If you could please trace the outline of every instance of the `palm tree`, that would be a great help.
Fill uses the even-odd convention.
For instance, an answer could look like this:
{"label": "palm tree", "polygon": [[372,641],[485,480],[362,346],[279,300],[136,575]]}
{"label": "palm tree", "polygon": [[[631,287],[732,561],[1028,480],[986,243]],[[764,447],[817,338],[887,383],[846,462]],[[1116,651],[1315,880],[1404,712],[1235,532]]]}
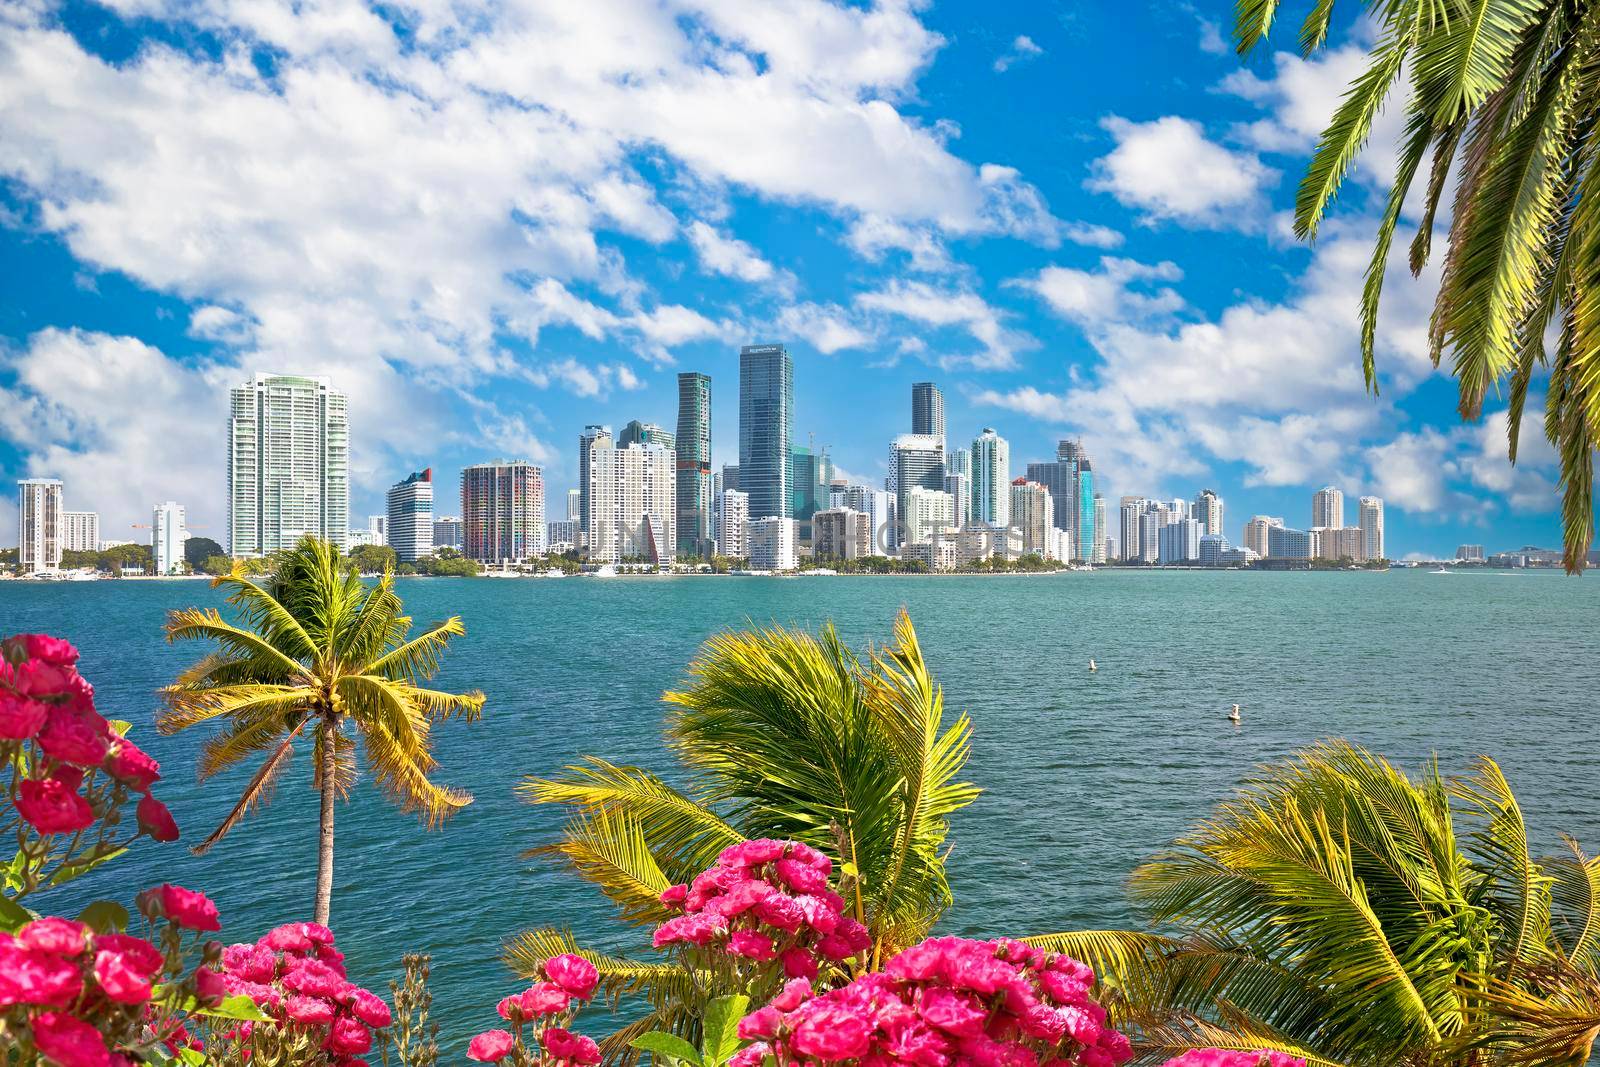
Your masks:
{"label": "palm tree", "polygon": [[[686,688],[663,697],[674,710],[666,728],[668,741],[685,768],[679,787],[650,771],[593,758],[553,779],[528,778],[518,789],[532,802],[562,804],[570,814],[560,841],[532,852],[557,857],[609,897],[629,923],[651,926],[670,917],[657,898],[668,885],[688,880],[714,863],[721,849],[750,837],[803,840],[830,855],[845,875],[849,904],[874,937],[876,959],[923,938],[951,901],[942,852],[950,815],[976,798],[977,788],[957,779],[969,755],[971,725],[964,713],[945,723],[942,690],[932,681],[908,616],[898,617],[892,644],[858,659],[828,624],[818,636],[780,628],[714,636],[691,665]],[[584,952],[600,969],[609,992],[644,991],[659,1013],[636,1028],[694,1026],[684,1009],[692,982],[677,966]],[[557,952],[579,950],[566,933],[545,928],[520,934],[507,949],[507,961],[520,973],[532,977],[540,961]],[[632,1028],[612,1039],[611,1050],[624,1050]]]}
{"label": "palm tree", "polygon": [[482,713],[482,693],[453,694],[426,688],[450,639],[465,633],[457,616],[414,636],[389,573],[368,587],[333,545],[309,538],[277,559],[259,580],[239,570],[213,580],[237,611],[238,623],[228,622],[214,608],[172,611],[166,630],[168,640],[207,640],[218,646],[160,692],[166,706],[157,721],[162,732],[174,733],[211,720],[226,719],[225,728],[205,742],[197,767],[202,781],[260,752],[267,754],[227,817],[194,851],[203,854],[266,797],[289,762],[296,739],[309,734],[313,742],[313,786],[320,791],[320,844],[314,919],[328,922],[332,888],[335,797],[347,795],[355,775],[355,739],[359,737],[369,770],[379,785],[407,811],[418,811],[433,827],[472,800],[467,793],[434,784],[430,732],[435,723],[458,716],[472,722]]}
{"label": "palm tree", "polygon": [[1600,861],[1582,856],[1534,860],[1519,805],[1498,765],[1483,757],[1466,776],[1446,778],[1433,766],[1416,782],[1380,758],[1344,742],[1321,745],[1264,771],[1172,849],[1136,870],[1132,892],[1164,934],[1095,932],[1030,939],[1096,960],[1116,988],[1119,1013],[1151,1063],[1193,1047],[1283,1050],[1319,1065],[1436,1067],[1525,1062],[1581,1067],[1600,1028]]}
{"label": "palm tree", "polygon": [[[1367,69],[1354,81],[1321,138],[1296,198],[1296,231],[1311,239],[1370,133],[1374,117],[1403,78],[1407,124],[1361,301],[1363,358],[1368,386],[1377,391],[1374,344],[1380,294],[1404,203],[1431,155],[1422,191],[1420,221],[1410,246],[1410,269],[1418,274],[1429,258],[1436,217],[1452,166],[1458,171],[1450,213],[1448,244],[1429,335],[1436,366],[1449,348],[1463,418],[1477,419],[1489,388],[1509,390],[1509,457],[1515,463],[1524,403],[1535,371],[1549,369],[1544,430],[1560,456],[1566,567],[1581,572],[1594,533],[1593,459],[1600,442],[1600,191],[1600,64],[1600,5],[1586,0],[1386,0],[1366,5],[1378,27]],[[1237,50],[1245,55],[1267,38],[1280,0],[1237,0]],[[1307,55],[1326,43],[1334,6],[1333,0],[1316,0],[1299,31],[1299,44]],[[1555,321],[1555,352],[1547,354],[1544,335]]]}

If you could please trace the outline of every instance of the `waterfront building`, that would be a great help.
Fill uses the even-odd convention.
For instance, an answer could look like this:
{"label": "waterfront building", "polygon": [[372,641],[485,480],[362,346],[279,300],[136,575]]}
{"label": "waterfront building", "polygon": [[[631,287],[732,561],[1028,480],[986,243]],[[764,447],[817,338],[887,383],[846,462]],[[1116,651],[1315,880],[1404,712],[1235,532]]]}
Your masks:
{"label": "waterfront building", "polygon": [[1010,483],[1009,444],[994,429],[986,427],[974,440],[972,446],[972,475],[973,521],[1004,528],[1009,523]]}
{"label": "waterfront building", "polygon": [[346,541],[346,551],[352,551],[358,547],[378,544],[374,539],[374,532],[369,528],[365,527],[348,531]]}
{"label": "waterfront building", "polygon": [[459,551],[462,546],[462,519],[458,516],[435,517],[432,526],[432,543],[435,550],[442,548],[451,548]]}
{"label": "waterfront building", "polygon": [[676,445],[677,547],[679,556],[709,557],[713,551],[714,535],[712,524],[713,489],[711,467],[711,378],[695,371],[678,374],[678,411]]}
{"label": "waterfront building", "polygon": [[957,536],[942,536],[925,543],[905,546],[902,558],[923,563],[931,571],[952,571],[958,564],[960,556],[960,544]]}
{"label": "waterfront building", "polygon": [[747,495],[752,519],[789,516],[790,498],[791,445],[793,421],[793,361],[783,344],[744,346],[740,352],[740,427],[738,489]]}
{"label": "waterfront building", "polygon": [[1094,550],[1090,562],[1097,564],[1105,564],[1113,557],[1108,543],[1107,520],[1107,512],[1105,500],[1101,493],[1095,492],[1093,498],[1094,534]]}
{"label": "waterfront building", "polygon": [[674,562],[676,550],[676,526],[675,451],[659,445],[640,444],[614,445],[608,440],[597,440],[590,449],[590,483],[587,549],[590,561],[616,563],[640,558],[667,567]]}
{"label": "waterfront building", "polygon": [[1140,519],[1150,503],[1146,498],[1128,495],[1121,498],[1119,503],[1120,535],[1121,559],[1136,563],[1140,558]]}
{"label": "waterfront building", "polygon": [[369,534],[369,543],[379,545],[388,545],[387,526],[387,515],[372,515],[367,518],[367,530]]}
{"label": "waterfront building", "polygon": [[94,511],[62,511],[62,549],[66,552],[90,552],[98,550],[100,530],[99,515]]}
{"label": "waterfront building", "polygon": [[1197,555],[1197,561],[1201,566],[1212,567],[1224,565],[1224,556],[1231,546],[1225,536],[1219,533],[1202,533],[1199,539]]}
{"label": "waterfront building", "polygon": [[1358,525],[1362,532],[1363,552],[1361,559],[1370,561],[1387,560],[1384,530],[1384,503],[1382,499],[1374,496],[1364,496],[1359,498]]}
{"label": "waterfront building", "polygon": [[671,450],[676,451],[676,436],[658,424],[635,419],[626,424],[616,438],[616,447],[625,447],[633,444],[662,447]]}
{"label": "waterfront building", "polygon": [[1138,550],[1136,556],[1131,556],[1135,561],[1145,563],[1157,563],[1160,558],[1160,532],[1168,524],[1170,513],[1166,507],[1158,502],[1150,502],[1139,515],[1138,536]]}
{"label": "waterfront building", "polygon": [[1344,527],[1344,496],[1341,490],[1328,486],[1313,493],[1311,527]]}
{"label": "waterfront building", "polygon": [[547,553],[559,554],[578,550],[580,546],[581,524],[575,519],[548,521],[546,525],[546,540],[545,549]]}
{"label": "waterfront building", "polygon": [[[1069,534],[1069,559],[1077,541],[1075,522],[1079,512],[1079,493],[1077,485],[1078,465],[1076,455],[1064,458],[1059,447],[1057,458],[1049,461],[1033,461],[1026,464],[1025,471],[1026,480],[1043,485],[1052,498],[1054,525],[1058,529]],[[1064,447],[1074,443],[1063,441],[1060,447]]]}
{"label": "waterfront building", "polygon": [[952,495],[941,490],[928,488],[918,485],[910,488],[904,495],[906,503],[903,525],[905,545],[924,543],[958,528]]}
{"label": "waterfront building", "polygon": [[23,573],[36,573],[42,570],[55,570],[59,568],[63,549],[63,482],[58,479],[33,478],[19,480],[19,563]]}
{"label": "waterfront building", "polygon": [[1271,555],[1269,533],[1272,528],[1281,528],[1285,526],[1283,518],[1261,515],[1256,515],[1245,525],[1243,539],[1244,547],[1249,548],[1262,558]]}
{"label": "waterfront building", "polygon": [[1263,558],[1276,559],[1308,560],[1312,558],[1312,538],[1310,532],[1286,527],[1280,524],[1268,526],[1268,550]]}
{"label": "waterfront building", "polygon": [[867,514],[872,534],[872,555],[883,555],[894,547],[893,528],[897,513],[893,505],[893,498],[887,491],[864,485],[845,485],[830,492],[830,507],[847,507]]}
{"label": "waterfront building", "polygon": [[[908,494],[911,489],[918,487],[943,493],[946,470],[943,439],[930,435],[902,434],[895,437],[891,443],[888,474],[886,480],[888,491],[895,495],[896,513],[902,526],[905,522],[909,507]],[[903,544],[903,536],[897,530],[892,545]]]}
{"label": "waterfront building", "polygon": [[735,464],[725,464],[718,475],[720,482],[716,489],[717,493],[726,490],[740,490],[739,475],[739,467]]}
{"label": "waterfront building", "polygon": [[349,531],[349,428],[347,395],[333,388],[328,378],[257,373],[244,384],[231,390],[227,472],[229,492],[228,541],[232,555],[253,557],[269,555],[293,547],[303,536],[312,535],[344,549]]}
{"label": "waterfront building", "polygon": [[1191,517],[1183,516],[1175,518],[1158,531],[1158,562],[1163,565],[1178,565],[1196,562],[1199,558],[1202,523]]}
{"label": "waterfront building", "polygon": [[953,522],[957,527],[966,523],[971,512],[971,487],[970,478],[964,474],[947,471],[944,481],[944,489],[953,499]]}
{"label": "waterfront building", "polygon": [[431,467],[411,474],[388,490],[386,498],[387,510],[385,529],[386,543],[395,551],[398,562],[411,563],[432,555],[434,547],[433,536],[433,483]]}
{"label": "waterfront building", "polygon": [[465,557],[492,565],[519,562],[542,554],[546,534],[543,469],[527,461],[501,459],[467,467],[461,472],[462,552]]}
{"label": "waterfront building", "polygon": [[1457,561],[1483,563],[1486,559],[1485,547],[1480,544],[1464,544],[1457,547],[1454,557]]}
{"label": "waterfront building", "polygon": [[1055,558],[1060,548],[1054,516],[1054,505],[1050,494],[1043,484],[1019,477],[1012,482],[1009,503],[1010,525],[1016,532],[1020,542],[1017,547],[1021,554],[1036,554],[1046,559]]}
{"label": "waterfront building", "polygon": [[1005,530],[988,524],[969,524],[957,530],[951,538],[941,539],[948,542],[953,540],[955,547],[955,566],[970,566],[996,556],[1006,557],[1009,538]]}
{"label": "waterfront building", "polygon": [[934,382],[920,382],[912,385],[912,434],[937,437],[943,445],[946,439],[944,400],[942,393]]}
{"label": "waterfront building", "polygon": [[872,555],[873,536],[869,515],[846,506],[816,511],[813,517],[814,541],[814,556],[818,559],[854,559]]}
{"label": "waterfront building", "polygon": [[578,522],[580,531],[582,527],[582,491],[578,488],[567,489],[566,498],[566,519]]}
{"label": "waterfront building", "polygon": [[725,489],[718,495],[716,503],[717,521],[717,553],[730,558],[747,558],[746,529],[749,519],[748,496],[744,493],[734,489]]}
{"label": "waterfront building", "polygon": [[153,561],[153,573],[157,575],[170,575],[183,573],[184,557],[184,543],[187,538],[185,508],[177,502],[168,501],[154,505],[151,526],[151,549]]}
{"label": "waterfront building", "polygon": [[946,475],[960,475],[965,480],[966,496],[962,510],[957,515],[958,524],[963,525],[973,521],[971,492],[972,482],[972,474],[971,451],[967,448],[947,450],[946,459]]}
{"label": "waterfront building", "polygon": [[827,486],[832,477],[832,468],[826,449],[818,453],[808,446],[797,446],[791,449],[791,463],[789,481],[791,495],[788,516],[798,522],[798,537],[803,544],[812,540],[811,520],[815,512],[827,504]]}
{"label": "waterfront building", "polygon": [[1092,560],[1100,533],[1095,521],[1095,499],[1094,476],[1090,459],[1079,446],[1077,461],[1077,515],[1073,525],[1076,535],[1074,560]]}
{"label": "waterfront building", "polygon": [[1364,558],[1362,532],[1359,527],[1332,527],[1318,528],[1314,527],[1311,531],[1312,539],[1312,558],[1330,560],[1348,559],[1358,561]]}
{"label": "waterfront building", "polygon": [[1202,524],[1203,534],[1213,534],[1220,535],[1224,533],[1223,502],[1221,498],[1214,490],[1207,488],[1200,491],[1195,498],[1192,505],[1192,516]]}
{"label": "waterfront building", "polygon": [[766,571],[785,571],[794,569],[797,565],[796,550],[796,522],[791,518],[780,516],[768,516],[749,520],[746,527],[747,555],[751,569]]}
{"label": "waterfront building", "polygon": [[590,462],[592,449],[602,443],[608,446],[614,441],[610,426],[598,424],[591,424],[584,427],[579,436],[578,448],[579,502],[579,517],[581,531],[586,534],[589,528],[590,494]]}

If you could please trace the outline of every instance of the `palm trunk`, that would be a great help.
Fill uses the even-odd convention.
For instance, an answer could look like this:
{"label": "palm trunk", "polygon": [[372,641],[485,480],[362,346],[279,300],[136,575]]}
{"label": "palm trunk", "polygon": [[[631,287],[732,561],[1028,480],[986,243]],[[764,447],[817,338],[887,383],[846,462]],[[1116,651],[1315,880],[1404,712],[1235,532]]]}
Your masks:
{"label": "palm trunk", "polygon": [[314,916],[314,922],[324,925],[329,924],[333,881],[335,784],[336,772],[336,726],[333,716],[324,716],[321,725],[320,818],[319,861]]}

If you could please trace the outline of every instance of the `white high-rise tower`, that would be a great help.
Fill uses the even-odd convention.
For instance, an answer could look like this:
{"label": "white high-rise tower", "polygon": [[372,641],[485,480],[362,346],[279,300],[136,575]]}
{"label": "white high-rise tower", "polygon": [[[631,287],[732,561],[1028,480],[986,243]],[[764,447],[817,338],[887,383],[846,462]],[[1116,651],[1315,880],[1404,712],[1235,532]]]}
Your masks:
{"label": "white high-rise tower", "polygon": [[58,569],[62,558],[64,529],[63,484],[60,479],[24,479],[19,482],[19,563],[24,573]]}
{"label": "white high-rise tower", "polygon": [[985,428],[973,442],[971,454],[972,476],[972,505],[974,521],[1003,527],[1009,524],[1011,479],[1009,472],[1009,443],[991,428]]}
{"label": "white high-rise tower", "polygon": [[1359,498],[1359,526],[1364,560],[1377,560],[1386,559],[1384,527],[1384,503],[1381,498],[1369,496]]}
{"label": "white high-rise tower", "polygon": [[346,395],[334,389],[328,378],[257,374],[249,382],[232,390],[228,455],[230,552],[236,556],[262,556],[292,547],[302,536],[311,535],[345,548],[349,529],[349,430]]}

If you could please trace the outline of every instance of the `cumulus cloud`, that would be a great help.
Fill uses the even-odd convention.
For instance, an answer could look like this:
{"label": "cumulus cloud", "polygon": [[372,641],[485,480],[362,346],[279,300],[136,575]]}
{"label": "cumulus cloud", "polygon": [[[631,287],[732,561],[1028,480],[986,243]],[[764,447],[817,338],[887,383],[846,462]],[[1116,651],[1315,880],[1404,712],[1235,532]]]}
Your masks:
{"label": "cumulus cloud", "polygon": [[1171,287],[1161,286],[1147,292],[1134,288],[1152,282],[1175,282],[1182,278],[1182,271],[1171,260],[1149,265],[1120,257],[1102,257],[1098,268],[1092,271],[1054,266],[1046,267],[1035,275],[1011,280],[1007,285],[1028,290],[1043,298],[1055,313],[1067,319],[1089,326],[1130,318],[1141,318],[1175,312],[1185,306],[1182,297]]}
{"label": "cumulus cloud", "polygon": [[1044,54],[1044,49],[1026,35],[1018,35],[1012,42],[1007,51],[994,60],[993,69],[998,73],[1002,73],[1016,65]]}
{"label": "cumulus cloud", "polygon": [[822,305],[807,303],[785,307],[778,317],[778,326],[781,331],[801,337],[824,355],[831,355],[842,350],[860,348],[873,343],[876,339],[874,334],[857,323],[851,311],[836,305]]}
{"label": "cumulus cloud", "polygon": [[945,357],[941,362],[947,366],[970,366],[976,369],[994,370],[1015,367],[1015,353],[1037,345],[1031,337],[1004,325],[1005,312],[989,304],[977,291],[961,288],[941,288],[922,281],[895,279],[881,289],[858,294],[854,303],[861,309],[901,318],[936,328],[954,328],[962,330],[980,345],[979,351]]}
{"label": "cumulus cloud", "polygon": [[732,236],[721,233],[703,221],[696,220],[687,227],[687,235],[697,254],[702,269],[709,273],[725,275],[752,283],[761,283],[773,280],[778,275],[772,265],[749,244]]}
{"label": "cumulus cloud", "polygon": [[1171,221],[1194,227],[1255,229],[1264,209],[1264,193],[1279,177],[1252,152],[1232,150],[1208,138],[1200,123],[1174,115],[1140,123],[1112,115],[1101,122],[1117,144],[1114,149],[1095,163],[1089,189],[1109,193],[1125,206],[1141,211],[1147,221]]}

